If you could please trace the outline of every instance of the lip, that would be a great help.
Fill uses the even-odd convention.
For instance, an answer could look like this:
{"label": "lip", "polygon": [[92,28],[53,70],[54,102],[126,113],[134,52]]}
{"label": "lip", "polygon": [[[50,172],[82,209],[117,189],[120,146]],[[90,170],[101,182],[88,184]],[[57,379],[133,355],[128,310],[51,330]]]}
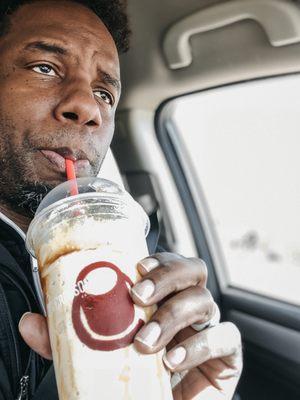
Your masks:
{"label": "lip", "polygon": [[66,148],[62,148],[58,149],[41,149],[39,150],[43,155],[60,173],[65,174],[65,158],[71,159],[74,163],[75,171],[78,177],[82,176],[86,176],[90,175],[91,170],[91,166],[90,162],[83,152],[79,151],[77,154]]}

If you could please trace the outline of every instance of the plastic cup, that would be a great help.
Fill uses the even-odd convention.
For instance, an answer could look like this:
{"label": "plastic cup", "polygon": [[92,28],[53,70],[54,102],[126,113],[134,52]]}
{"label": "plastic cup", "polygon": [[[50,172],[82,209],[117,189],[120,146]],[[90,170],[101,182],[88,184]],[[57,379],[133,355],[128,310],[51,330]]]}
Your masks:
{"label": "plastic cup", "polygon": [[132,343],[136,333],[149,319],[155,309],[154,307],[143,308],[134,305],[129,294],[130,288],[140,277],[136,268],[137,262],[148,255],[145,238],[149,230],[149,221],[147,215],[128,193],[113,182],[97,178],[81,178],[77,180],[79,195],[69,197],[73,186],[72,180],[58,186],[47,195],[38,208],[36,215],[29,227],[26,240],[27,249],[38,261],[40,279],[44,297],[58,390],[60,400],[89,400],[150,399],[172,399],[169,373],[165,370],[162,360],[162,352],[152,355],[143,355],[136,351]]}

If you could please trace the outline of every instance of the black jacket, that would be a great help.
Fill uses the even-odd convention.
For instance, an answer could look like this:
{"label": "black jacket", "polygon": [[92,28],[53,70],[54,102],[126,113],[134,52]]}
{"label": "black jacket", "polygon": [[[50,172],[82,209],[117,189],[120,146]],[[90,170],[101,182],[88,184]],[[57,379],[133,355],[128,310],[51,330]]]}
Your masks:
{"label": "black jacket", "polygon": [[[18,331],[18,324],[22,315],[27,311],[42,313],[42,308],[34,289],[32,269],[32,262],[25,248],[25,235],[13,222],[0,213],[0,400],[32,399],[37,400],[58,400],[55,378],[52,363],[39,356],[24,343]],[[156,213],[150,217],[152,227],[147,240],[150,255],[157,249],[158,233],[158,225]]]}

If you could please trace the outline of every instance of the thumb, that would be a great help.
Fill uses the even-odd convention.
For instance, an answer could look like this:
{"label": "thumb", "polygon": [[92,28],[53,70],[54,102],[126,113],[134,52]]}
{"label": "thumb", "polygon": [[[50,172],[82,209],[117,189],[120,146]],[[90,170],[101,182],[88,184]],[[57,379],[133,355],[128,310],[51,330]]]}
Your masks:
{"label": "thumb", "polygon": [[27,344],[31,348],[37,353],[41,355],[44,358],[51,360],[52,358],[52,354],[50,344],[47,322],[45,317],[39,314],[29,312],[24,314],[21,318],[19,322],[19,331],[23,339]]}

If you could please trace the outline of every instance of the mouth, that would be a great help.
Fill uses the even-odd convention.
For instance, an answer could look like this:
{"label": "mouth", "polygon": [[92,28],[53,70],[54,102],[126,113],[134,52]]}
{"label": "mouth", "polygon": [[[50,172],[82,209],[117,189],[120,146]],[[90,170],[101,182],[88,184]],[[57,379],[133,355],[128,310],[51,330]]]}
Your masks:
{"label": "mouth", "polygon": [[47,149],[39,149],[40,153],[54,166],[55,170],[62,174],[66,174],[65,159],[69,159],[73,161],[75,169],[76,175],[78,177],[90,176],[92,170],[90,161],[88,157],[82,150],[74,151],[67,147],[61,147],[63,148]]}

